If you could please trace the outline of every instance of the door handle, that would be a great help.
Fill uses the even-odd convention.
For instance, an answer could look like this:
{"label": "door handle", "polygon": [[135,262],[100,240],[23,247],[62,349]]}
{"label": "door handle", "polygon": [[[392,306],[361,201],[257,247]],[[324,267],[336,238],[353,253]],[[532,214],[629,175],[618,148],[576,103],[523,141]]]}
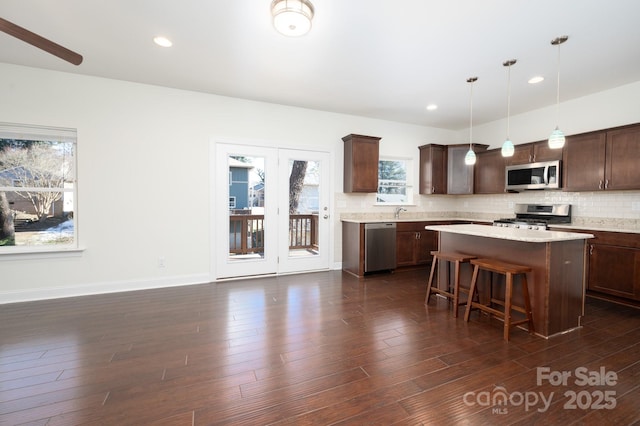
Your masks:
{"label": "door handle", "polygon": [[544,180],[544,184],[547,185],[548,185],[549,181],[549,166],[545,166],[544,171],[544,177],[543,175]]}

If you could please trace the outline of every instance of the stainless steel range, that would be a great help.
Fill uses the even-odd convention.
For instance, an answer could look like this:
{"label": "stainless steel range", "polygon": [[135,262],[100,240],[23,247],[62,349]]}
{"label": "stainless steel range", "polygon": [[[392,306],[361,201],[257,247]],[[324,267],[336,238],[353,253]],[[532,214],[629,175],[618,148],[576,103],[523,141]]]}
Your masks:
{"label": "stainless steel range", "polygon": [[538,230],[547,230],[549,224],[562,224],[571,223],[571,205],[567,204],[515,204],[515,218],[502,218],[494,221],[493,226],[507,227]]}

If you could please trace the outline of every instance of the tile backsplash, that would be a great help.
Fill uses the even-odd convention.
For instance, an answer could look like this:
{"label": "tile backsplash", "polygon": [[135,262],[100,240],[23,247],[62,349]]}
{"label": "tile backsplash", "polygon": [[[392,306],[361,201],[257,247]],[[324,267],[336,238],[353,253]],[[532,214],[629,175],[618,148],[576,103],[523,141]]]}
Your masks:
{"label": "tile backsplash", "polygon": [[[400,214],[404,219],[450,216],[466,218],[491,220],[502,217],[512,217],[515,203],[529,203],[572,204],[572,225],[640,229],[640,191],[623,191],[569,192],[545,190],[543,191],[526,191],[519,193],[512,193],[485,195],[415,195],[414,206],[406,206],[407,211]],[[341,218],[354,217],[365,217],[373,219],[381,219],[392,218],[395,206],[375,206],[375,194],[354,194],[336,193],[336,211]]]}

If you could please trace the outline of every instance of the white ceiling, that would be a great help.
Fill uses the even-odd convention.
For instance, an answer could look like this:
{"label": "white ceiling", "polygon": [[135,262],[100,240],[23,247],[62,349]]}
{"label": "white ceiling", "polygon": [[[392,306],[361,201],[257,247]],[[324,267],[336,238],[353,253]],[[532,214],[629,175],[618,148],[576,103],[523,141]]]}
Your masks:
{"label": "white ceiling", "polygon": [[[561,100],[568,100],[640,80],[640,1],[636,0],[312,0],[316,10],[312,31],[302,38],[286,38],[271,27],[270,0],[1,0],[0,16],[84,55],[84,62],[76,67],[0,32],[0,62],[151,84],[248,99],[451,129],[467,128],[469,121],[469,76],[479,76],[474,86],[474,125],[506,117],[507,91],[507,68],[501,65],[506,59],[519,59],[511,71],[511,115],[555,104],[558,50],[549,41],[562,34],[570,37],[560,51]],[[175,45],[169,49],[160,48],[151,41],[158,33],[169,37]],[[545,81],[535,86],[526,83],[533,75],[544,75]],[[432,113],[424,108],[432,102],[440,106]]]}

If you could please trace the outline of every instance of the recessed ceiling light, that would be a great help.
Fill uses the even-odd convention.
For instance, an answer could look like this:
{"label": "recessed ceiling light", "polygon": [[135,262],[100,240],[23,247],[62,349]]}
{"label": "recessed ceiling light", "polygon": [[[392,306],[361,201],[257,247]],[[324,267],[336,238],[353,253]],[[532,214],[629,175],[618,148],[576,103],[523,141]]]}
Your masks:
{"label": "recessed ceiling light", "polygon": [[438,107],[436,104],[431,104],[426,107],[426,109],[429,111],[433,111],[439,108]]}
{"label": "recessed ceiling light", "polygon": [[536,84],[542,82],[544,79],[544,77],[540,76],[535,76],[528,80],[529,85],[530,84]]}
{"label": "recessed ceiling light", "polygon": [[156,44],[162,47],[170,47],[172,46],[172,42],[170,40],[165,37],[161,36],[155,36],[153,40]]}

